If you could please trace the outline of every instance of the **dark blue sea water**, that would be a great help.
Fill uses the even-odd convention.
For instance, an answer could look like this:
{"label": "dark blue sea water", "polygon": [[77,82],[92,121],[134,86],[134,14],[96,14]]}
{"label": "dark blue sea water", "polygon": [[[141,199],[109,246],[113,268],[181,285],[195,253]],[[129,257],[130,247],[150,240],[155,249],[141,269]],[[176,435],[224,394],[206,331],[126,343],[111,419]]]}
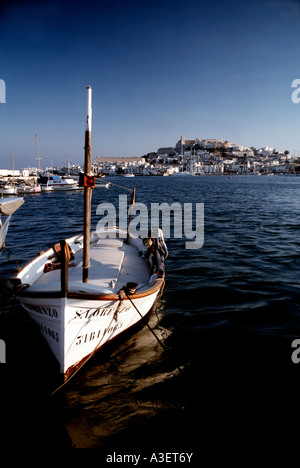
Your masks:
{"label": "dark blue sea water", "polygon": [[[292,363],[292,341],[300,336],[300,276],[300,177],[276,176],[188,177],[160,177],[110,178],[112,182],[128,187],[136,186],[136,201],[149,204],[155,202],[204,203],[205,228],[203,248],[196,250],[185,250],[185,239],[168,239],[170,256],[166,263],[166,283],[160,307],[150,316],[150,324],[169,350],[162,350],[146,327],[141,327],[99,352],[65,388],[53,397],[48,397],[57,384],[55,361],[35,326],[5,289],[5,282],[16,269],[59,240],[82,231],[83,192],[45,193],[25,196],[25,203],[12,218],[6,244],[12,253],[3,252],[0,259],[1,291],[0,336],[6,342],[7,362],[0,365],[2,400],[2,440],[12,441],[15,448],[23,444],[30,448],[99,448],[101,462],[105,463],[111,453],[143,454],[145,459],[155,452],[194,452],[193,460],[201,463],[204,454],[235,453],[237,446],[251,454],[262,447],[267,451],[282,448],[282,433],[292,438],[296,435],[290,423],[299,419],[300,364]],[[108,190],[95,189],[93,193],[92,214],[94,229],[97,223],[96,208],[103,200],[118,204],[118,194],[127,194],[114,186]]]}

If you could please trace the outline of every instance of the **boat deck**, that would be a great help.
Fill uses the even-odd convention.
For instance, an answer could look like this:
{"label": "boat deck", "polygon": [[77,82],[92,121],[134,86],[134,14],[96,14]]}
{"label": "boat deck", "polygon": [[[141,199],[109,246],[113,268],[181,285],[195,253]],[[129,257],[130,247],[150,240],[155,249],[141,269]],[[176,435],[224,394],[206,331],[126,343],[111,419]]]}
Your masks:
{"label": "boat deck", "polygon": [[[128,282],[137,282],[140,286],[148,284],[149,280],[149,265],[139,254],[138,250],[133,246],[118,238],[112,239],[100,239],[90,245],[90,262],[88,283],[82,283],[82,248],[75,255],[75,259],[71,260],[68,272],[68,290],[72,292],[84,292],[110,294],[115,294]],[[51,291],[59,291],[61,287],[60,280],[61,270],[57,269],[42,274],[34,284],[28,288],[28,291],[34,292]]]}

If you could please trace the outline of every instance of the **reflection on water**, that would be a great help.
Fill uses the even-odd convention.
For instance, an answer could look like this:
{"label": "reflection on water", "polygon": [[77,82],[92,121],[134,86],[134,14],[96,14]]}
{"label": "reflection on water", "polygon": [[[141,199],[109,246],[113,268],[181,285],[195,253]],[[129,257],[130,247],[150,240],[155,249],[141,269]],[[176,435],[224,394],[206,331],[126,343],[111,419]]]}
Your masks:
{"label": "reflection on water", "polygon": [[[162,373],[161,365],[165,352],[146,326],[133,335],[118,340],[118,346],[103,350],[102,355],[97,355],[76,381],[69,385],[66,394],[66,405],[68,416],[67,430],[75,447],[99,447],[107,438],[116,434],[132,424],[144,423],[155,415],[158,411],[176,404],[151,395],[151,389],[180,373],[179,368],[167,369]],[[159,314],[153,312],[149,319],[149,325],[154,331],[159,340],[163,342],[171,332],[160,326],[159,322],[161,315],[161,310]],[[82,419],[82,412],[89,411],[89,419]]]}

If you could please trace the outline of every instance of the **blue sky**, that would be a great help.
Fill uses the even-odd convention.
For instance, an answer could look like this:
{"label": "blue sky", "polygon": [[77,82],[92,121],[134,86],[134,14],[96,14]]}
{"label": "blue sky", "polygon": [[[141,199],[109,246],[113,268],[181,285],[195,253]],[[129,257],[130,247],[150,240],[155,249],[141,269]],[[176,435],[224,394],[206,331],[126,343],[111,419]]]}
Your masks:
{"label": "blue sky", "polygon": [[0,5],[0,78],[6,82],[6,104],[0,104],[0,168],[10,167],[13,150],[16,168],[36,165],[35,134],[38,134],[41,165],[66,165],[68,157],[74,163],[83,163],[86,86],[91,84],[93,92],[92,156],[139,156],[164,146],[174,146],[182,134],[187,138],[216,138],[256,147],[270,146],[297,154],[300,150],[300,104],[294,104],[291,99],[293,79],[300,78],[300,1],[290,0],[230,1],[164,0],[36,1],[10,1]]}

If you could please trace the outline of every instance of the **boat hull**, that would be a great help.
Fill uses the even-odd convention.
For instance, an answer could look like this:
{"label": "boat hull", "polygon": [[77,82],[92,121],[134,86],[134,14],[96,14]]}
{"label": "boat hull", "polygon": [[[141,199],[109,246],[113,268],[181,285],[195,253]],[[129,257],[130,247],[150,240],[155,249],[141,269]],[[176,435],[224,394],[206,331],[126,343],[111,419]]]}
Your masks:
{"label": "boat hull", "polygon": [[0,194],[3,195],[16,195],[17,193],[17,189],[14,187],[6,187],[8,188],[4,187],[6,188],[0,189]]}
{"label": "boat hull", "polygon": [[18,187],[17,190],[18,194],[26,194],[35,193],[39,193],[41,192],[41,188],[39,186],[35,186],[31,187],[32,186],[27,186],[25,187]]}
{"label": "boat hull", "polygon": [[109,342],[138,322],[150,312],[156,300],[159,290],[156,290],[145,298],[133,298],[121,301],[117,300],[90,300],[88,307],[85,300],[65,298],[19,298],[25,310],[38,327],[59,363],[61,372],[66,380],[81,366],[105,344]]}
{"label": "boat hull", "polygon": [[68,179],[70,178],[64,179],[59,176],[51,175],[47,176],[44,176],[40,177],[38,181],[42,191],[50,190],[47,188],[50,187],[55,191],[75,190],[79,189],[78,182],[74,179]]}
{"label": "boat hull", "polygon": [[[97,282],[96,287],[93,282],[92,271],[94,266],[92,253],[91,276],[87,284],[75,282],[76,268],[80,268],[81,263],[76,266],[70,267],[68,288],[65,292],[56,282],[43,282],[43,278],[47,279],[54,275],[57,280],[61,276],[60,269],[44,273],[45,267],[53,256],[53,248],[46,251],[26,265],[15,277],[11,278],[8,284],[21,304],[31,318],[37,325],[59,363],[61,372],[66,380],[97,351],[105,344],[133,326],[148,314],[156,302],[164,283],[164,273],[153,273],[147,261],[141,257],[140,252],[137,247],[142,243],[141,239],[130,240],[129,245],[118,239],[98,240],[94,237],[94,251],[99,253],[100,259],[103,263],[108,252],[108,266],[112,272],[114,259],[121,258],[125,264],[124,272],[119,271],[120,282],[105,289]],[[75,236],[66,241],[75,254],[74,263],[81,250],[81,239]],[[127,289],[135,278],[129,275],[134,275],[140,281],[138,289]],[[130,251],[130,256],[123,260],[122,249]],[[130,261],[134,262],[130,270]],[[131,251],[135,252],[133,261],[133,255]],[[144,274],[141,268],[143,264]]]}
{"label": "boat hull", "polygon": [[77,184],[67,184],[69,183],[63,184],[63,183],[61,184],[52,184],[54,185],[49,184],[50,187],[52,187],[52,190],[55,191],[63,191],[74,190],[78,190],[78,188],[79,188]]}

